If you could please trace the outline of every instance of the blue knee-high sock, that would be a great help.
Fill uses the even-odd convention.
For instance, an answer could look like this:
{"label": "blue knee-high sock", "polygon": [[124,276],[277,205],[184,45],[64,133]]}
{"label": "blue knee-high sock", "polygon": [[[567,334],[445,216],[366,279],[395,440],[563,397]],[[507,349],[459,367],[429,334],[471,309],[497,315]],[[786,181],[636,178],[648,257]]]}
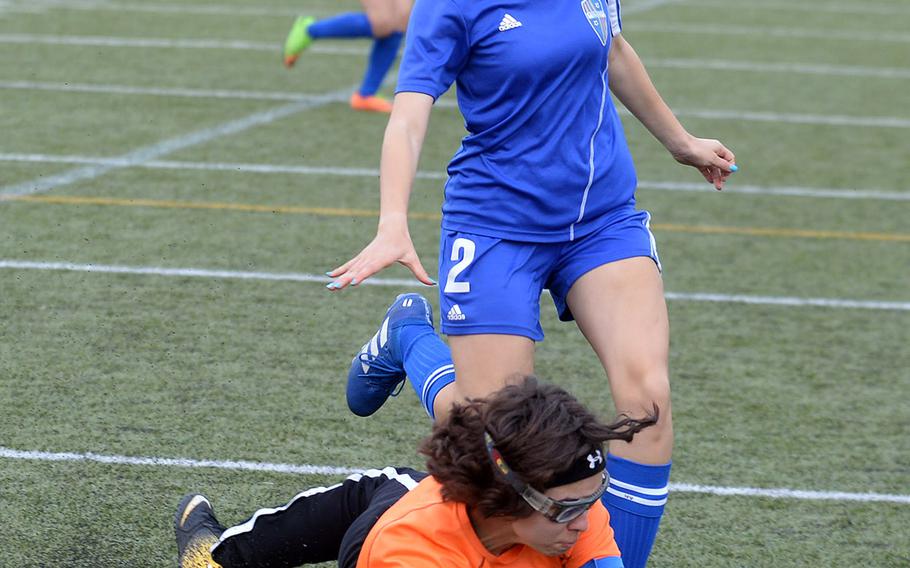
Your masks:
{"label": "blue knee-high sock", "polygon": [[420,401],[430,417],[436,419],[433,407],[436,397],[443,388],[455,381],[454,366],[449,348],[430,326],[419,326],[409,325],[402,328],[400,332],[400,342],[403,362],[408,378]]}
{"label": "blue knee-high sock", "polygon": [[313,38],[349,38],[372,37],[372,27],[367,17],[364,13],[345,13],[315,22],[308,27],[307,32]]}
{"label": "blue knee-high sock", "polygon": [[610,515],[610,521],[625,568],[644,568],[655,539],[668,495],[668,486],[671,464],[657,465],[646,465],[623,459],[612,455],[608,455],[607,468],[610,478],[610,485],[602,500]]}
{"label": "blue knee-high sock", "polygon": [[393,64],[403,37],[403,33],[395,32],[388,36],[374,41],[367,67],[359,92],[363,96],[373,96],[380,88],[385,76]]}

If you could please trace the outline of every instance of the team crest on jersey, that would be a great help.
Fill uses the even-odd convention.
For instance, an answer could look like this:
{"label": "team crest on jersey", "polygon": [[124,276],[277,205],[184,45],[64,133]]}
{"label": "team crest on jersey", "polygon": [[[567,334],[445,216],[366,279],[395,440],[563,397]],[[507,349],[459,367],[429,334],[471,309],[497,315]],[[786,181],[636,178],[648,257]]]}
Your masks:
{"label": "team crest on jersey", "polygon": [[581,0],[581,6],[591,26],[603,45],[606,46],[609,32],[607,27],[608,25],[607,16],[604,7],[604,0]]}

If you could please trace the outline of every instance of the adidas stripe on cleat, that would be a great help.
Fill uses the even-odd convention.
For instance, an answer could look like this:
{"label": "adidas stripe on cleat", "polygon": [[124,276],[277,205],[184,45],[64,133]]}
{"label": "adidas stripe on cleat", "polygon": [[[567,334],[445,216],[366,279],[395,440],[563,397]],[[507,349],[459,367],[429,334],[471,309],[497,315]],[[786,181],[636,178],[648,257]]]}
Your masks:
{"label": "adidas stripe on cleat", "polygon": [[409,325],[423,325],[433,329],[432,318],[432,308],[425,298],[415,293],[399,295],[389,308],[379,329],[354,357],[348,374],[346,392],[347,403],[352,412],[360,416],[368,416],[376,412],[389,397],[397,395],[406,377],[401,350],[399,333],[402,328]]}
{"label": "adidas stripe on cleat", "polygon": [[178,552],[178,568],[222,568],[212,559],[211,549],[218,541],[225,528],[217,521],[210,503],[202,494],[190,494],[183,497],[178,505],[174,521],[174,526]]}

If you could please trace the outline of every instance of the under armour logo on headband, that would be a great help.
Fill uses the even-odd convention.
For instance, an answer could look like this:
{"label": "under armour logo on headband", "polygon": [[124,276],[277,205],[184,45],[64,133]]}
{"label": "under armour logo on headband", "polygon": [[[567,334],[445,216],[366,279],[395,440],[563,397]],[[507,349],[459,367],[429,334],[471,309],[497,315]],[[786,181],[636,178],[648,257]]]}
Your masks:
{"label": "under armour logo on headband", "polygon": [[589,464],[589,469],[594,469],[598,463],[603,463],[603,459],[602,454],[600,450],[597,450],[593,453],[587,455],[587,459]]}

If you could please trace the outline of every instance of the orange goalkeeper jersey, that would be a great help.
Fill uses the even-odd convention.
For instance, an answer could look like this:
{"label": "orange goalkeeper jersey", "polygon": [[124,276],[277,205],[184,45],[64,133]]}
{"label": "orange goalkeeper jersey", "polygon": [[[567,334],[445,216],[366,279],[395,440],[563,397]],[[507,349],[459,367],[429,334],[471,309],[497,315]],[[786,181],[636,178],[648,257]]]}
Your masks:
{"label": "orange goalkeeper jersey", "polygon": [[383,514],[368,534],[358,558],[357,568],[496,568],[508,566],[516,568],[579,568],[593,559],[620,556],[606,510],[599,501],[589,511],[589,528],[581,534],[573,547],[559,557],[548,557],[527,546],[517,545],[497,557],[485,548],[473,529],[464,504],[443,500],[438,482],[431,476],[424,479]]}

